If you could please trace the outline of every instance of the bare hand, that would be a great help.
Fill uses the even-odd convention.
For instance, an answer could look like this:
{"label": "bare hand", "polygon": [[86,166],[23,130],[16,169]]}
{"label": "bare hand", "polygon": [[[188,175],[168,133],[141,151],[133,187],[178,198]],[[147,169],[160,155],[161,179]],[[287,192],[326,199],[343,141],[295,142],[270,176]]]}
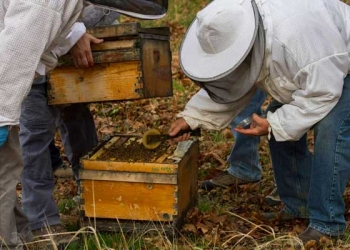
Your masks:
{"label": "bare hand", "polygon": [[95,44],[99,44],[103,42],[103,39],[98,39],[93,36],[89,34],[85,33],[71,49],[70,52],[71,56],[72,55],[75,66],[80,68],[85,67],[90,67],[94,65],[94,63],[91,50],[91,43]]}
{"label": "bare hand", "polygon": [[253,114],[252,119],[252,121],[249,129],[239,128],[235,128],[235,131],[247,135],[251,135],[258,136],[267,135],[268,133],[269,123],[266,118],[262,118],[256,114]]}
{"label": "bare hand", "polygon": [[[183,118],[179,118],[172,123],[170,128],[169,131],[169,135],[171,136],[175,136],[182,130],[190,129],[189,125],[186,122]],[[174,145],[177,142],[188,140],[190,137],[190,133],[186,133],[184,134],[179,136],[175,138],[169,140],[170,145]]]}

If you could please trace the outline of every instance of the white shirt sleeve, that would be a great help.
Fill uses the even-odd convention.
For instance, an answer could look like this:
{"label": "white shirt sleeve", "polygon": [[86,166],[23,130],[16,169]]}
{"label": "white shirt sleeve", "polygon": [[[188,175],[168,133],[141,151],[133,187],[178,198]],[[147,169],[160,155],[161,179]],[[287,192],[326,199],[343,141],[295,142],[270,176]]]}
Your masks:
{"label": "white shirt sleeve", "polygon": [[[63,43],[60,44],[52,50],[52,53],[59,57],[67,53],[77,42],[83,35],[86,31],[86,29],[85,25],[81,22],[76,22],[73,26],[71,31],[66,38]],[[40,75],[44,75],[47,73],[46,70],[46,66],[40,61],[36,70],[36,72]]]}
{"label": "white shirt sleeve", "polygon": [[0,33],[0,126],[18,124],[21,103],[29,91],[34,77],[35,72],[41,57],[45,50],[52,42],[60,31],[62,20],[60,13],[55,11],[51,7],[51,3],[44,5],[37,4],[37,1],[27,1],[11,0],[7,7],[6,14],[0,18],[4,18],[4,26]]}
{"label": "white shirt sleeve", "polygon": [[220,130],[227,127],[231,122],[235,116],[236,116],[248,105],[256,90],[254,86],[245,96],[238,100],[232,103],[228,104],[220,104],[212,101],[206,91],[202,89],[192,97],[185,107],[184,111],[178,114],[177,117],[183,117],[189,126],[193,129],[200,127],[211,130]]}
{"label": "white shirt sleeve", "polygon": [[64,42],[60,44],[55,48],[51,51],[59,57],[67,53],[77,42],[84,34],[86,32],[86,28],[84,24],[82,22],[78,22],[74,24],[71,31],[66,38]]}

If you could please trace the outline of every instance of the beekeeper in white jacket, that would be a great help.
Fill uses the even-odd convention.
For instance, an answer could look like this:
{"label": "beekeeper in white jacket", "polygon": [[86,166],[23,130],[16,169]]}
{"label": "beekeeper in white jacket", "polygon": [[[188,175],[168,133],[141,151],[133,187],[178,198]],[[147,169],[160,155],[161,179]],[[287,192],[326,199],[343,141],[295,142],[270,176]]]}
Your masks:
{"label": "beekeeper in white jacket", "polygon": [[45,73],[55,67],[57,60],[57,56],[54,52],[58,44],[65,44],[69,50],[69,43],[74,44],[85,32],[84,26],[78,34],[75,41],[64,41],[71,32],[74,24],[78,19],[83,6],[83,0],[57,0],[53,1],[43,0],[1,0],[0,5],[0,177],[0,249],[21,249],[20,244],[31,240],[32,235],[29,229],[27,220],[17,200],[16,187],[20,180],[20,176],[23,166],[19,147],[17,126],[20,114],[20,106],[27,93],[36,74]]}
{"label": "beekeeper in white jacket", "polygon": [[[310,219],[309,227],[298,236],[304,243],[312,239],[318,241],[322,236],[333,237],[342,235],[346,227],[344,215],[345,205],[342,197],[350,174],[350,80],[349,73],[350,31],[350,8],[339,0],[295,0],[291,1],[275,0],[215,0],[197,14],[196,18],[189,28],[181,46],[180,57],[181,66],[186,75],[203,88],[187,103],[184,111],[179,114],[177,119],[171,126],[169,134],[174,136],[179,130],[201,127],[209,129],[224,129],[250,100],[257,87],[264,88],[274,99],[269,108],[266,120],[255,115],[249,129],[237,129],[238,132],[249,135],[269,135],[269,141],[276,182],[281,199],[286,207],[281,211],[274,216],[283,220],[300,217]],[[306,132],[313,128],[315,133],[314,156],[310,154],[307,147]],[[186,134],[173,141],[187,140],[190,135]],[[269,214],[266,218],[274,217]]]}
{"label": "beekeeper in white jacket", "polygon": [[[71,31],[74,24],[78,19],[83,6],[83,0],[57,0],[53,1],[43,0],[1,0],[0,5],[0,177],[0,249],[14,249],[24,242],[30,241],[32,236],[25,216],[17,200],[16,191],[16,186],[19,182],[23,165],[19,148],[17,127],[19,120],[21,103],[27,94],[37,71],[45,74],[55,66],[57,61],[57,55],[51,51],[56,50],[58,44],[65,43],[64,41]],[[86,30],[82,30],[80,37]]]}

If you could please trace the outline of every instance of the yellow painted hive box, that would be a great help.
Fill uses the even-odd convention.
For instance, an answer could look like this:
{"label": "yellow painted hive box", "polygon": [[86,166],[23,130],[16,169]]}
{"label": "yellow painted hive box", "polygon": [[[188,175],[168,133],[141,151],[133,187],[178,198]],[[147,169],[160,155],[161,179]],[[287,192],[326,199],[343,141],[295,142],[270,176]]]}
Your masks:
{"label": "yellow painted hive box", "polygon": [[47,89],[48,95],[48,103],[51,105],[77,103],[81,103],[102,102],[124,100],[132,100],[156,97],[165,97],[172,96],[171,56],[168,27],[146,28],[141,28],[140,23],[128,23],[111,26],[93,28],[86,31],[98,38],[104,38],[104,43],[97,45],[92,45],[92,50],[95,66],[87,68],[76,68],[70,54],[60,57],[58,67],[49,73]]}
{"label": "yellow painted hive box", "polygon": [[182,223],[189,209],[196,205],[198,185],[197,183],[199,144],[197,140],[190,140],[179,147],[169,146],[166,142],[161,144],[157,149],[151,150],[144,148],[140,140],[128,137],[112,137],[103,143],[91,153],[81,159],[82,167],[80,174],[81,203],[80,207],[82,220],[85,225],[90,222],[99,229],[109,231],[114,230],[121,225],[121,222],[132,222],[132,227],[135,228],[135,223],[141,221],[166,222],[177,229]]}

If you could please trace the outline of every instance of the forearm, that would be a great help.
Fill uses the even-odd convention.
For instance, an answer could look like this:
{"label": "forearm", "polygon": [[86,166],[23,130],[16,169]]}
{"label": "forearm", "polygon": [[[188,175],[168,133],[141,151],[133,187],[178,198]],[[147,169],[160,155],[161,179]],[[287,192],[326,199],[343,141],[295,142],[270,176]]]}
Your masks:
{"label": "forearm", "polygon": [[212,130],[220,130],[228,126],[234,118],[234,117],[238,115],[250,101],[256,91],[255,87],[250,91],[243,97],[235,102],[228,104],[219,104],[212,101],[205,91],[202,89],[195,95],[191,99],[187,104],[183,112],[179,113],[177,117],[183,117],[191,128],[191,129],[195,129],[199,127]]}

